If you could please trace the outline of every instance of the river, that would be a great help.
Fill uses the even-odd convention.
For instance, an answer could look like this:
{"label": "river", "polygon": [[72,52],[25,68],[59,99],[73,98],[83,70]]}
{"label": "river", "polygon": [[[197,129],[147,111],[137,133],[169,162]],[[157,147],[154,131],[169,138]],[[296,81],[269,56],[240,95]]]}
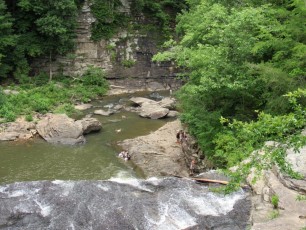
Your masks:
{"label": "river", "polygon": [[[102,124],[102,130],[97,133],[86,135],[87,144],[79,146],[69,146],[49,144],[42,139],[36,138],[27,142],[0,142],[0,229],[7,230],[99,230],[103,229],[118,230],[171,230],[188,229],[200,230],[204,229],[235,230],[246,229],[249,224],[251,202],[248,193],[242,190],[227,196],[211,192],[208,187],[188,179],[170,178],[144,178],[142,171],[131,161],[125,162],[117,157],[117,153],[121,150],[117,142],[125,139],[147,134],[158,129],[171,119],[152,120],[141,118],[135,113],[123,111],[108,117],[100,116],[95,116]],[[110,96],[93,102],[96,108],[86,111],[81,117],[97,108],[125,103],[133,95]],[[149,96],[144,91],[137,96]]]}
{"label": "river", "polygon": [[[97,133],[90,134],[86,136],[87,144],[79,146],[69,146],[49,144],[42,139],[38,138],[25,142],[0,142],[0,184],[9,183],[19,181],[54,180],[100,180],[107,179],[118,176],[123,177],[132,177],[143,178],[143,174],[140,169],[131,162],[125,162],[116,157],[120,149],[116,142],[126,139],[148,134],[152,131],[156,130],[166,123],[169,119],[152,120],[139,117],[138,114],[123,110],[108,117],[97,115],[93,116],[102,123],[102,130]],[[93,101],[94,108],[88,110],[79,115],[79,119],[83,115],[93,112],[93,110],[101,108],[105,110],[109,106],[120,104],[125,104],[131,96],[139,96],[150,97],[150,92],[142,92],[132,95],[128,94],[115,96],[108,96],[101,99]],[[166,92],[161,92],[160,95],[166,95]],[[115,132],[120,128],[121,132]]]}

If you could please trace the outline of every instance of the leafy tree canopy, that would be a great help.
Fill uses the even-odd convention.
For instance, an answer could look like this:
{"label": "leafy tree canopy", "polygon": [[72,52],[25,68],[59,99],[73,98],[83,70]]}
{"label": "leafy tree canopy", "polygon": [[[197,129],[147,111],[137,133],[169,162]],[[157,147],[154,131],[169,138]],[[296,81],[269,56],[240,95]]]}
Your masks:
{"label": "leafy tree canopy", "polygon": [[[257,1],[253,0],[235,1],[187,0],[189,8],[179,15],[176,29],[179,36],[178,40],[170,40],[164,44],[168,51],[157,54],[153,59],[159,61],[170,60],[175,61],[182,70],[186,83],[178,94],[183,112],[182,119],[188,126],[191,133],[196,136],[205,154],[210,156],[217,164],[223,165],[227,163],[216,154],[216,140],[223,131],[224,124],[220,124],[220,117],[231,120],[249,121],[256,120],[258,116],[257,109],[273,116],[285,115],[292,112],[292,107],[283,95],[301,88],[305,88],[306,64],[306,41],[305,37],[306,31],[306,13],[305,4],[303,0],[287,1],[270,0],[266,1]],[[298,100],[305,107],[305,97]]]}

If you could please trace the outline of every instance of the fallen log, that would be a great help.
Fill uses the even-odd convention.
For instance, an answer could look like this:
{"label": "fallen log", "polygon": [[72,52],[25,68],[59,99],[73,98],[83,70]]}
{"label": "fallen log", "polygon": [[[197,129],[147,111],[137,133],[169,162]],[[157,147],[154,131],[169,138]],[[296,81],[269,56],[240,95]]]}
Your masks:
{"label": "fallen log", "polygon": [[214,183],[215,183],[227,185],[229,182],[227,181],[217,180],[202,178],[188,178],[199,182]]}
{"label": "fallen log", "polygon": [[186,179],[189,179],[194,180],[199,182],[212,183],[217,183],[221,184],[226,185],[229,183],[228,181],[216,180],[204,178],[185,177],[174,175],[174,177]]}

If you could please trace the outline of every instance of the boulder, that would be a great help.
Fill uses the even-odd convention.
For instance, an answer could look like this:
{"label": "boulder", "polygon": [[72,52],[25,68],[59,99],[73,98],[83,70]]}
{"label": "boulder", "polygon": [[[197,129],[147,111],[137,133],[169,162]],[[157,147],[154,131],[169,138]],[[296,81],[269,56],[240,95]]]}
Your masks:
{"label": "boulder", "polygon": [[170,109],[174,109],[175,107],[175,103],[176,103],[174,99],[169,97],[165,97],[167,98],[164,98],[160,101],[158,103],[161,107]]}
{"label": "boulder", "polygon": [[136,104],[140,106],[141,106],[145,103],[148,104],[157,105],[157,102],[153,100],[142,97],[133,97],[129,100]]}
{"label": "boulder", "polygon": [[53,143],[58,143],[72,145],[85,143],[85,139],[83,135],[83,127],[81,122],[76,122],[64,114],[47,114],[44,118],[37,123],[36,127],[38,132],[40,136],[48,142]]}
{"label": "boulder", "polygon": [[160,107],[162,106],[152,104],[150,103],[143,103],[141,107],[141,111],[139,115],[142,117],[144,117],[153,119],[157,119],[165,117],[169,112],[169,109],[165,108]]}
{"label": "boulder", "polygon": [[80,111],[86,110],[92,107],[92,104],[78,104],[77,106],[76,104],[74,108],[77,110],[82,110]]}
{"label": "boulder", "polygon": [[76,121],[76,123],[80,123],[82,125],[83,129],[83,134],[87,134],[91,132],[95,132],[101,130],[102,126],[100,122],[95,118],[90,118],[86,117],[80,120]]}
{"label": "boulder", "polygon": [[179,112],[172,110],[171,109],[167,115],[167,117],[171,118],[178,117],[179,113]]}
{"label": "boulder", "polygon": [[3,90],[3,93],[7,95],[15,95],[19,94],[19,92],[15,90],[14,90],[7,89]]}
{"label": "boulder", "polygon": [[96,115],[109,116],[115,113],[114,112],[113,110],[108,110],[106,111],[101,109],[99,110],[95,110],[94,113]]}

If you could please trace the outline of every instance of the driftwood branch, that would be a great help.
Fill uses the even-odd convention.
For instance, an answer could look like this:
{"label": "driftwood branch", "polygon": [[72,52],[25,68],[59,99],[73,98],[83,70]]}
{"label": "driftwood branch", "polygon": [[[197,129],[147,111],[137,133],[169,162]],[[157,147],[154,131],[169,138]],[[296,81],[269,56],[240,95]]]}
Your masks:
{"label": "driftwood branch", "polygon": [[189,179],[194,180],[199,182],[208,183],[216,183],[226,185],[229,183],[228,181],[216,180],[204,178],[198,178],[190,177],[192,178],[186,177],[185,177],[174,175],[174,177],[186,179]]}
{"label": "driftwood branch", "polygon": [[202,178],[189,178],[191,179],[199,182],[214,183],[222,184],[226,185],[230,182],[227,181],[217,180]]}

